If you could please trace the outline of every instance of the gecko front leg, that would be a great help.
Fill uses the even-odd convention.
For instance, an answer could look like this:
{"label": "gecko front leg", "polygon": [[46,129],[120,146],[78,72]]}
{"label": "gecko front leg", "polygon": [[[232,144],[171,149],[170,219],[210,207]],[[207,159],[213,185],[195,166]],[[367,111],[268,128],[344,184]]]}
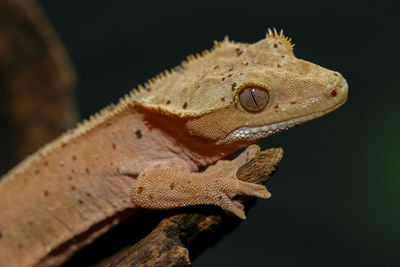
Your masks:
{"label": "gecko front leg", "polygon": [[253,158],[259,150],[259,146],[251,145],[246,150],[233,160],[219,160],[216,164],[209,167],[203,172],[199,173],[192,173],[186,163],[182,161],[166,161],[155,163],[144,170],[139,176],[137,182],[131,189],[130,193],[131,199],[135,205],[145,208],[152,209],[168,209],[191,205],[211,204],[216,205],[230,212],[245,220],[244,208],[242,204],[232,198],[236,195],[245,195],[254,196],[267,199],[270,195],[265,186],[246,182],[239,180],[236,175],[237,170],[244,164]]}

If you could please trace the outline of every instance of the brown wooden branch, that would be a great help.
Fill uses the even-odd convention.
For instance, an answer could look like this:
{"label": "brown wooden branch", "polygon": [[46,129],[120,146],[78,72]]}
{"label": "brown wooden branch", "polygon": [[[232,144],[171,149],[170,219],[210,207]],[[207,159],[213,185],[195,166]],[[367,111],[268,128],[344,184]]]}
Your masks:
{"label": "brown wooden branch", "polygon": [[[124,248],[119,252],[95,265],[98,266],[120,267],[124,266],[190,266],[190,262],[189,255],[195,256],[207,247],[211,245],[229,231],[230,231],[240,223],[240,220],[230,215],[225,214],[218,209],[211,209],[211,213],[197,212],[187,212],[170,217],[162,220],[160,224],[147,236],[129,248]],[[256,157],[241,167],[237,173],[239,179],[250,182],[257,183],[263,183],[268,180],[276,169],[283,155],[283,150],[280,148],[274,148],[259,152]],[[246,208],[250,207],[253,198],[241,197],[238,200],[245,204]]]}
{"label": "brown wooden branch", "polygon": [[33,0],[0,0],[0,66],[1,112],[6,115],[2,118],[8,125],[2,129],[5,136],[4,129],[10,129],[6,138],[11,140],[12,146],[0,151],[9,150],[7,154],[2,156],[5,160],[12,158],[11,164],[15,164],[44,144],[50,141],[75,124],[77,116],[72,90],[75,84],[75,73],[64,48],[55,33],[38,6]]}

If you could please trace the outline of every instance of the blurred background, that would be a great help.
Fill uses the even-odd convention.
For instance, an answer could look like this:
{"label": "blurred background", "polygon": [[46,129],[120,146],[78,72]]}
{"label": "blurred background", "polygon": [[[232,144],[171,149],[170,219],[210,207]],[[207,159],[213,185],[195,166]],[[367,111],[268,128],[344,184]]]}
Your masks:
{"label": "blurred background", "polygon": [[[260,144],[264,147],[284,147],[285,155],[279,169],[267,185],[272,194],[271,199],[258,201],[250,211],[246,220],[234,231],[194,260],[194,266],[400,266],[400,130],[399,29],[398,8],[395,1],[195,1],[98,1],[39,0],[39,4],[67,49],[78,78],[75,91],[78,102],[79,117],[83,119],[119,98],[138,85],[165,69],[178,65],[187,55],[210,48],[215,40],[222,40],[226,34],[233,40],[252,43],[264,38],[268,27],[282,29],[296,44],[294,51],[297,57],[340,72],[347,79],[349,86],[349,100],[342,108],[320,119],[268,138]],[[7,120],[2,120],[1,150],[8,148]],[[5,156],[1,166],[3,173],[12,165]]]}

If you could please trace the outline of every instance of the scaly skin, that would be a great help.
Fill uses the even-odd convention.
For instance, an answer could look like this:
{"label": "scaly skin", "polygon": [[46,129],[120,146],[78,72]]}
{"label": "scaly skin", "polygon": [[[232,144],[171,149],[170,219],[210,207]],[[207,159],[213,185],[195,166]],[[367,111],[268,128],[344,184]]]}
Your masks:
{"label": "scaly skin", "polygon": [[[237,193],[265,198],[270,196],[265,187],[239,181],[236,176],[236,170],[253,156],[258,147],[251,146],[233,161],[219,160],[242,147],[256,142],[261,138],[323,115],[342,105],[347,100],[347,83],[340,74],[296,58],[293,53],[293,46],[287,38],[275,31],[269,31],[266,38],[254,44],[237,43],[226,40],[215,45],[211,52],[206,51],[201,55],[191,56],[179,67],[161,74],[120,101],[118,105],[107,108],[81,125],[47,145],[5,175],[0,182],[0,266],[48,266],[61,264],[77,250],[117,223],[119,214],[139,208],[170,209],[187,205],[214,204],[244,219],[243,207],[232,199]],[[249,112],[241,97],[242,92],[256,87],[262,94],[262,101],[250,98],[246,103],[255,103],[257,110]],[[218,162],[200,174],[197,168]],[[263,101],[267,105],[258,107]]]}

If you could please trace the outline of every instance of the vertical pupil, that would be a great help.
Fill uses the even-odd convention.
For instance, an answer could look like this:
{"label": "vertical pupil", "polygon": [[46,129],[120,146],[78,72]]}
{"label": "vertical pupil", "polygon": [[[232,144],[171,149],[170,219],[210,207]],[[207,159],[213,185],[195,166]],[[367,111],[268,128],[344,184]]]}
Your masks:
{"label": "vertical pupil", "polygon": [[259,105],[257,103],[257,101],[254,95],[256,90],[255,88],[251,88],[250,92],[253,102],[254,100],[254,104],[258,109]]}

